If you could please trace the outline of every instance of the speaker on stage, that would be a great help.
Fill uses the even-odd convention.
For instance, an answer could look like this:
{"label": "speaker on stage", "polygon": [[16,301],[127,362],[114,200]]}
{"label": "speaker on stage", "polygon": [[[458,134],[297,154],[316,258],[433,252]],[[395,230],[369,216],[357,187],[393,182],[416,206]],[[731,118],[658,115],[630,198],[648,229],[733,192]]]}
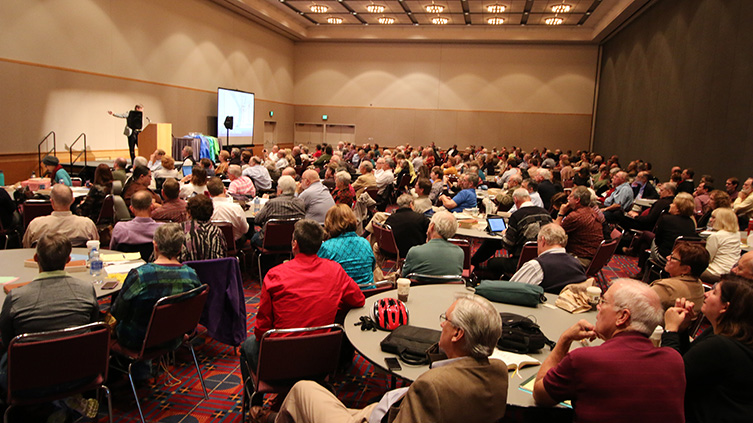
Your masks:
{"label": "speaker on stage", "polygon": [[141,130],[143,125],[143,112],[139,111],[132,110],[128,112],[127,121],[127,125],[130,129],[135,130]]}
{"label": "speaker on stage", "polygon": [[233,129],[233,126],[234,120],[233,116],[227,116],[224,122],[224,127],[229,130],[229,129]]}

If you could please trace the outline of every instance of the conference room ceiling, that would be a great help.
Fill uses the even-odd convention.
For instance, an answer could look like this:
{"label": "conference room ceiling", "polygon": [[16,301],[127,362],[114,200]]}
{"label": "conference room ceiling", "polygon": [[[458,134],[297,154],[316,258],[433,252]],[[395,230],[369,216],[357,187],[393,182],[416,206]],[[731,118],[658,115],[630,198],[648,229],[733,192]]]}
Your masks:
{"label": "conference room ceiling", "polygon": [[626,21],[643,11],[644,6],[659,0],[210,0],[246,18],[265,26],[296,41],[466,42],[575,43],[598,43]]}

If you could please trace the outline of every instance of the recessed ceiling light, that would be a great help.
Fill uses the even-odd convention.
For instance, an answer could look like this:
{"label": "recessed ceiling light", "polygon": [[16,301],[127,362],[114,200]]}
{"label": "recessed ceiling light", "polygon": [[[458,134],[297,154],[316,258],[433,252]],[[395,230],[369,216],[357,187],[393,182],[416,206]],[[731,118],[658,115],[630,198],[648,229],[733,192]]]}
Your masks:
{"label": "recessed ceiling light", "polygon": [[441,13],[445,8],[444,6],[432,3],[431,5],[427,5],[425,8],[426,11],[430,13]]}
{"label": "recessed ceiling light", "polygon": [[504,23],[504,19],[499,17],[492,17],[487,19],[487,23],[491,25],[500,25]]}
{"label": "recessed ceiling light", "polygon": [[559,25],[563,23],[563,19],[559,17],[551,17],[545,19],[545,23],[548,25]]}
{"label": "recessed ceiling light", "polygon": [[392,24],[395,22],[395,19],[391,17],[381,17],[378,19],[378,23],[387,25]]}
{"label": "recessed ceiling light", "polygon": [[325,5],[313,3],[310,7],[310,10],[314,13],[326,13],[329,8]]}
{"label": "recessed ceiling light", "polygon": [[330,24],[342,24],[343,20],[342,18],[338,17],[329,17],[326,21]]}
{"label": "recessed ceiling light", "polygon": [[366,8],[368,12],[373,13],[383,13],[385,9],[385,5],[375,4],[369,4]]}
{"label": "recessed ceiling light", "polygon": [[501,13],[505,11],[507,6],[499,4],[495,3],[495,4],[487,6],[487,11],[490,13]]}
{"label": "recessed ceiling light", "polygon": [[449,19],[444,17],[439,17],[439,16],[432,19],[432,23],[435,24],[440,25],[444,25],[448,23],[449,21]]}
{"label": "recessed ceiling light", "polygon": [[558,4],[551,7],[552,12],[557,13],[567,13],[571,11],[572,6],[568,4]]}

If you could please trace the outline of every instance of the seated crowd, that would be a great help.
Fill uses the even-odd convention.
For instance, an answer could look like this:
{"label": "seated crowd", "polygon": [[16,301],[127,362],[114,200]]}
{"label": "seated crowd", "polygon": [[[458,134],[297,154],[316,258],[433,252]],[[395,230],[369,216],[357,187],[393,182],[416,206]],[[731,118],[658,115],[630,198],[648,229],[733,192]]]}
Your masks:
{"label": "seated crowd", "polygon": [[[577,422],[645,420],[667,422],[746,421],[753,413],[753,390],[744,377],[753,366],[753,252],[742,255],[740,234],[753,216],[753,179],[727,178],[724,189],[714,189],[714,178],[705,174],[696,185],[694,169],[673,168],[669,180],[661,181],[651,173],[651,164],[637,159],[624,168],[615,155],[606,160],[597,153],[473,147],[467,149],[399,146],[393,150],[343,143],[319,146],[310,155],[308,147],[274,148],[260,156],[236,148],[219,153],[219,165],[204,157],[198,161],[188,146],[178,164],[192,169],[190,175],[181,177],[172,158],[160,149],[147,158],[136,157],[129,175],[123,159],[96,168],[88,195],[75,202],[70,177],[52,155],[43,160],[54,183],[50,195],[53,213],[30,221],[21,240],[23,247],[35,248],[40,274],[33,282],[7,294],[0,317],[3,344],[19,333],[56,329],[101,319],[93,288],[63,272],[72,246],[84,246],[88,240],[108,239],[110,249],[128,251],[136,244],[154,250],[149,263],[131,270],[110,312],[116,339],[126,348],[139,348],[153,304],[162,297],[200,286],[196,272],[181,262],[225,257],[229,251],[263,247],[270,221],[293,220],[292,261],[269,266],[260,282],[261,294],[253,332],[242,345],[240,361],[244,382],[258,365],[259,340],[267,330],[324,325],[335,322],[337,314],[364,305],[366,292],[383,278],[383,248],[369,235],[382,228],[391,229],[397,250],[396,272],[388,278],[463,275],[466,253],[452,241],[458,230],[456,213],[482,206],[504,212],[508,227],[497,237],[484,239],[472,255],[473,279],[502,279],[539,286],[556,295],[567,285],[582,283],[603,242],[619,238],[619,252],[637,256],[641,271],[631,279],[614,279],[600,300],[595,325],[583,320],[564,332],[539,370],[532,393],[537,404],[547,406],[572,399]],[[301,382],[273,405],[278,413],[253,403],[252,417],[258,421],[301,422],[309,421],[492,422],[504,417],[508,384],[506,366],[488,358],[502,330],[499,315],[486,299],[469,294],[454,301],[442,316],[439,346],[448,357],[406,388],[386,394],[380,403],[358,410],[348,409],[330,392],[314,382]],[[131,216],[107,228],[96,225],[106,196],[120,194]],[[657,349],[648,338],[659,324],[664,326],[663,346]],[[536,256],[523,264],[520,259],[526,243],[536,242]],[[598,339],[605,340],[599,347],[570,349],[572,343]],[[689,332],[703,315],[711,325],[699,335]],[[265,200],[249,223],[245,210],[258,198]],[[475,192],[495,188],[499,194],[482,199]],[[226,239],[217,221],[230,225],[233,237]],[[698,233],[707,228],[710,233],[701,240]]]}

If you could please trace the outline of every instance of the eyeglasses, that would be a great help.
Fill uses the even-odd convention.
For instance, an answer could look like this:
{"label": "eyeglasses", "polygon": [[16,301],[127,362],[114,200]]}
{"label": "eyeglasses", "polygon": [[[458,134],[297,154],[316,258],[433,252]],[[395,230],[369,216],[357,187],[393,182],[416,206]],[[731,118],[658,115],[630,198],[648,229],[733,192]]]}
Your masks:
{"label": "eyeglasses", "polygon": [[440,324],[446,321],[454,325],[454,323],[447,317],[446,313],[443,313],[439,315]]}
{"label": "eyeglasses", "polygon": [[672,255],[671,255],[667,258],[671,261],[678,261],[676,262],[681,263],[681,259],[676,257]]}
{"label": "eyeglasses", "polygon": [[599,298],[598,306],[599,305],[610,304],[606,301],[605,296],[604,298],[603,296]]}

